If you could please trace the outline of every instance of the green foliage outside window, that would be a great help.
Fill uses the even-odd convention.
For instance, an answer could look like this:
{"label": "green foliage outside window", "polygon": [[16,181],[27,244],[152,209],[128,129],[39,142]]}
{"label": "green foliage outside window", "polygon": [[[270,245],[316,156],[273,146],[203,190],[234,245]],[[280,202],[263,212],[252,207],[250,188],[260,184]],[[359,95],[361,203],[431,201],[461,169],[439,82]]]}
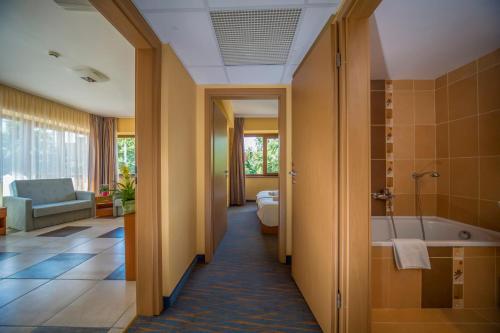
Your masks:
{"label": "green foliage outside window", "polygon": [[277,138],[268,138],[267,141],[267,172],[268,174],[277,173],[279,172],[279,139]]}
{"label": "green foliage outside window", "polygon": [[[279,171],[279,139],[275,137],[261,136],[248,136],[244,138],[245,162],[245,175],[258,175],[277,174]],[[267,149],[267,156],[263,155]],[[264,161],[268,162],[266,167]],[[266,150],[264,147],[266,144]]]}
{"label": "green foliage outside window", "polygon": [[256,175],[263,174],[263,137],[245,137],[245,170],[245,174],[250,175]]}
{"label": "green foliage outside window", "polygon": [[135,174],[136,167],[135,150],[135,137],[117,137],[118,163],[118,167],[119,169],[125,166],[129,169],[132,174]]}

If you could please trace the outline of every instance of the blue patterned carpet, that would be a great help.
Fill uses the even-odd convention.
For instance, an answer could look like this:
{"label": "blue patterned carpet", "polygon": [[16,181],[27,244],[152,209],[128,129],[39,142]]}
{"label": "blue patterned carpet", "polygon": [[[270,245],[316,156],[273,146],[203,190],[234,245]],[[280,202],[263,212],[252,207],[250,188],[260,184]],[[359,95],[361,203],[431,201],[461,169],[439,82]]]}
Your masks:
{"label": "blue patterned carpet", "polygon": [[229,229],[210,264],[197,264],[175,304],[157,317],[139,317],[131,326],[127,332],[321,332],[319,327],[290,275],[290,267],[277,262],[277,236],[261,235],[258,221],[255,211],[257,207],[254,204],[239,208],[230,208],[228,215]]}

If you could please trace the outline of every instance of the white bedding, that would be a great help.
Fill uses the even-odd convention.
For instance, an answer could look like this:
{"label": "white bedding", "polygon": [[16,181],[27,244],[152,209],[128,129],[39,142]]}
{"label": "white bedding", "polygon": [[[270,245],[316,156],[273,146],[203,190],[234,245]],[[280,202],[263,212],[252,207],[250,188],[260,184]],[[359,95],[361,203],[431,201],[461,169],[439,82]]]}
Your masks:
{"label": "white bedding", "polygon": [[262,223],[267,226],[271,227],[275,227],[279,225],[279,208],[278,191],[262,191],[257,194],[257,200],[256,200],[258,208],[257,215]]}

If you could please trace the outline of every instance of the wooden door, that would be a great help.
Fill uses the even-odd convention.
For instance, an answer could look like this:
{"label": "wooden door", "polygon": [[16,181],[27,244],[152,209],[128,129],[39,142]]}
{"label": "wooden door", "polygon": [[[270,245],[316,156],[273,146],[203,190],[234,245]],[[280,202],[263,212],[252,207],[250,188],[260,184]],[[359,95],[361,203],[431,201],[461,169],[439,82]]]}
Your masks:
{"label": "wooden door", "polygon": [[218,106],[214,102],[213,109],[213,223],[213,252],[214,254],[227,229],[227,178],[228,174],[227,165],[228,143],[227,136],[227,121],[224,114]]}
{"label": "wooden door", "polygon": [[337,291],[337,271],[336,267],[338,218],[337,217],[337,190],[338,186],[337,175],[338,114],[335,72],[335,40],[336,36],[333,26],[325,28],[295,74],[292,83],[292,145],[293,177],[293,248],[292,275],[319,324],[324,332],[335,332],[337,314],[335,302]]}

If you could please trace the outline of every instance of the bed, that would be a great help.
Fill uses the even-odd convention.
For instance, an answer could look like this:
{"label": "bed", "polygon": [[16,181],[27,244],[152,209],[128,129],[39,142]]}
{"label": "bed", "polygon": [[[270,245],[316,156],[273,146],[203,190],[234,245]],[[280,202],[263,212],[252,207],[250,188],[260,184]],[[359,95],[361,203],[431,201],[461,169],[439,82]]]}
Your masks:
{"label": "bed", "polygon": [[261,232],[264,234],[278,234],[279,216],[279,192],[276,190],[272,190],[270,191],[262,191],[258,193],[256,197],[257,209],[257,215],[260,221],[261,225]]}

